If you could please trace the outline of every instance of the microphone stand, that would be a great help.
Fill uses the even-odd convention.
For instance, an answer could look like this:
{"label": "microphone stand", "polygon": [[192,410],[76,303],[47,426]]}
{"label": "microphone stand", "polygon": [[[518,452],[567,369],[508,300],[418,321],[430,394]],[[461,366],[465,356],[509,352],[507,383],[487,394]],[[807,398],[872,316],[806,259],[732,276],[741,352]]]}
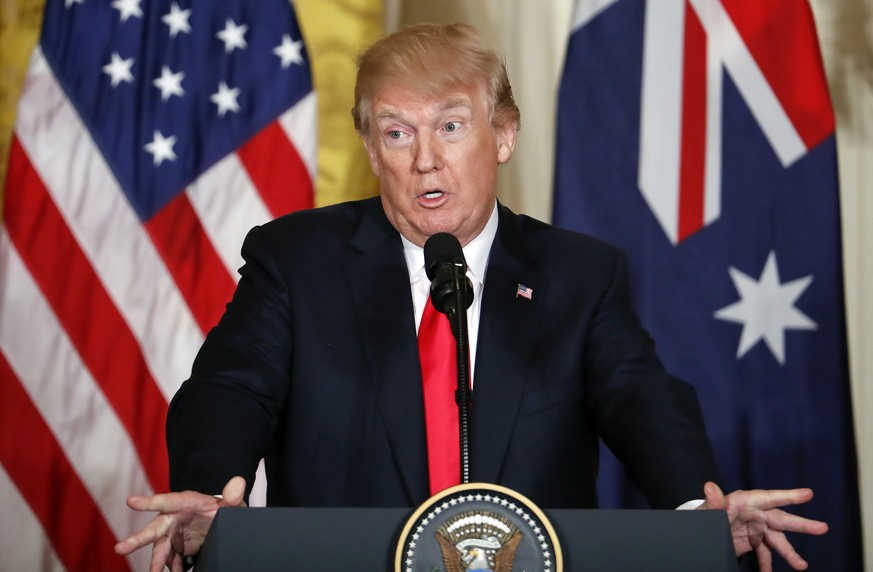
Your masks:
{"label": "microphone stand", "polygon": [[448,316],[452,332],[456,341],[457,387],[455,398],[458,407],[460,458],[460,482],[465,484],[470,482],[471,469],[470,464],[470,414],[471,406],[469,345],[466,309],[471,305],[473,299],[472,284],[466,276],[467,266],[460,243],[457,238],[447,233],[438,233],[431,236],[424,245],[425,265],[427,275],[431,282],[431,300],[437,310],[444,313]]}
{"label": "microphone stand", "polygon": [[465,273],[455,273],[453,280],[454,299],[447,310],[450,323],[456,342],[458,388],[455,396],[459,414],[460,462],[460,482],[465,484],[470,482],[470,413],[472,398],[469,383],[469,344],[466,306],[463,302],[463,297],[464,286],[461,281],[466,279]]}

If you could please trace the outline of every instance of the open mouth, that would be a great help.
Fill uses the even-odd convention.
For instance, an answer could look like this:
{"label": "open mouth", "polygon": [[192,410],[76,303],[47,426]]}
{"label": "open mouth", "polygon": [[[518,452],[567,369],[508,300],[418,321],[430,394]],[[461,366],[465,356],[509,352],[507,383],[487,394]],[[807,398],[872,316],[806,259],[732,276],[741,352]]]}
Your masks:
{"label": "open mouth", "polygon": [[422,196],[426,199],[436,199],[441,197],[445,194],[442,191],[438,190],[435,190],[424,193]]}

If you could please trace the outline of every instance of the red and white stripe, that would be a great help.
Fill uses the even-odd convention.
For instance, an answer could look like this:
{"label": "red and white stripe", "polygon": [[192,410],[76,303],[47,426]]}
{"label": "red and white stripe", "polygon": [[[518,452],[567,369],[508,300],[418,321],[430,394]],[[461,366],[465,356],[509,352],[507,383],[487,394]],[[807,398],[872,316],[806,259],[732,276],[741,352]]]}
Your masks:
{"label": "red and white stripe", "polygon": [[[669,239],[676,244],[719,218],[721,206],[722,74],[726,69],[782,164],[788,167],[834,130],[827,87],[821,80],[822,65],[814,35],[807,34],[813,23],[808,5],[791,0],[760,2],[756,0],[657,0],[646,10],[641,114],[639,187]],[[796,41],[772,42],[773,26],[799,31]],[[804,25],[790,26],[785,19],[807,19]]]}
{"label": "red and white stripe", "polygon": [[37,47],[22,92],[10,158],[0,236],[0,510],[5,514],[0,535],[1,569],[88,570],[144,569],[149,551],[124,559],[113,554],[113,544],[139,528],[151,517],[127,509],[125,496],[167,490],[167,465],[163,426],[169,399],[187,375],[206,332],[217,321],[236,284],[242,238],[251,227],[291,210],[312,206],[315,165],[315,97],[312,93],[232,154],[222,159],[144,225],[137,216]]}

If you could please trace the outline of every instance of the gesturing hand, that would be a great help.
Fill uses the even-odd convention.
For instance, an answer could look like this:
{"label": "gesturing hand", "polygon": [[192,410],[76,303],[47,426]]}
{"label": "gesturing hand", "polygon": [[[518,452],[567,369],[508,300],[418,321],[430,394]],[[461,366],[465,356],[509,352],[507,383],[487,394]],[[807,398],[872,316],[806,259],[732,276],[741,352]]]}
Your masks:
{"label": "gesturing hand", "polygon": [[715,483],[709,482],[704,486],[705,502],[698,508],[703,509],[721,509],[726,511],[730,524],[735,549],[737,556],[755,550],[761,572],[770,572],[772,568],[772,551],[774,550],[784,558],[793,569],[805,570],[808,566],[806,561],[799,555],[786,537],[784,532],[794,532],[817,535],[825,534],[829,528],[826,523],[802,517],[785,512],[778,507],[807,503],[813,496],[813,491],[807,488],[786,490],[757,490],[745,491],[741,490],[725,495]]}
{"label": "gesturing hand", "polygon": [[245,480],[241,477],[233,477],[224,487],[221,498],[192,491],[161,494],[148,497],[132,496],[127,499],[128,507],[138,511],[155,511],[160,512],[144,528],[115,545],[115,552],[121,555],[125,555],[153,543],[150,572],[160,572],[166,566],[173,572],[182,572],[184,556],[196,554],[203,543],[210,525],[218,508],[229,506],[244,506]]}

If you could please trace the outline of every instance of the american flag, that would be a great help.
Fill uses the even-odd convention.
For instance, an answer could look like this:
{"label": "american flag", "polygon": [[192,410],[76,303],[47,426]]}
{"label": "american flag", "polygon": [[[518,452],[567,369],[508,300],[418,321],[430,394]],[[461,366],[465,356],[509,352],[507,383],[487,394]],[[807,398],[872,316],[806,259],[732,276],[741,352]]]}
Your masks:
{"label": "american flag", "polygon": [[[554,222],[598,236],[625,248],[630,254],[635,303],[644,325],[651,331],[667,369],[696,385],[725,489],[813,487],[814,501],[792,511],[829,522],[831,532],[823,537],[792,537],[813,570],[859,570],[861,566],[858,494],[849,389],[843,299],[840,215],[833,114],[809,4],[794,0],[578,0],[560,93]],[[604,454],[601,504],[627,506],[631,497],[612,458]],[[775,570],[788,569],[777,557]]]}
{"label": "american flag", "polygon": [[167,491],[167,460],[163,430],[168,401],[186,376],[206,332],[218,319],[235,286],[243,236],[253,226],[292,210],[312,206],[315,163],[315,102],[307,54],[291,5],[285,0],[229,0],[221,2],[114,0],[47,0],[41,39],[33,54],[21,97],[10,157],[0,238],[0,507],[4,523],[0,537],[0,570],[113,570],[145,567],[148,550],[127,559],[114,555],[112,545],[140,527],[148,518],[125,507],[126,495]]}

